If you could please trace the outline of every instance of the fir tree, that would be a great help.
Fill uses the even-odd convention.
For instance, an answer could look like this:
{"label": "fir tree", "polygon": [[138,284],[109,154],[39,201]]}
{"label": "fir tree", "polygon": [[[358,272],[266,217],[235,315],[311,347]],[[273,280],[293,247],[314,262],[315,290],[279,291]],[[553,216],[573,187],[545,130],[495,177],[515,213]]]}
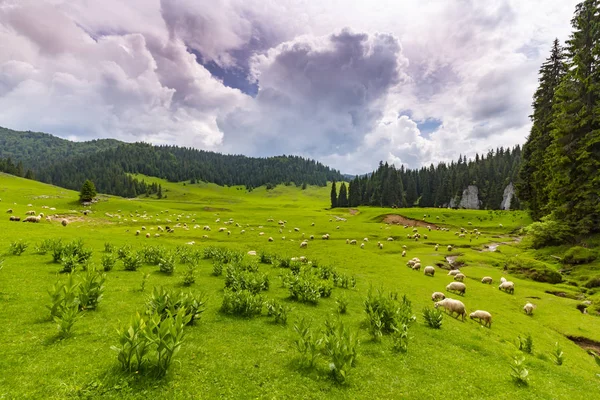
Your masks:
{"label": "fir tree", "polygon": [[162,190],[162,186],[160,183],[158,186],[157,197],[158,199],[162,199],[163,197]]}
{"label": "fir tree", "polygon": [[337,202],[337,206],[340,207],[348,207],[348,198],[346,185],[343,181],[340,187],[339,196]]}
{"label": "fir tree", "polygon": [[97,194],[95,186],[93,182],[88,179],[89,180],[86,180],[82,186],[80,193],[80,201],[83,202],[89,202],[93,200],[96,196]]}
{"label": "fir tree", "polygon": [[331,199],[331,208],[336,208],[337,206],[337,196],[336,183],[337,182],[333,181],[331,191],[330,197]]}

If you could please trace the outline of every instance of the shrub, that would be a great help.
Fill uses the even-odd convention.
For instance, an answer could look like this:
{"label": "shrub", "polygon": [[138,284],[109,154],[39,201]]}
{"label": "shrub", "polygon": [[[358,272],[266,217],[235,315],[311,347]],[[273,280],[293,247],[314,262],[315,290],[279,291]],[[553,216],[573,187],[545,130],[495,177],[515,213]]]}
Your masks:
{"label": "shrub", "polygon": [[121,365],[122,370],[129,372],[141,371],[147,361],[146,356],[149,350],[149,343],[145,335],[146,327],[146,318],[137,312],[129,324],[118,331],[119,341],[119,345],[110,348],[118,353],[117,359]]}
{"label": "shrub", "polygon": [[534,222],[524,229],[527,235],[527,240],[533,248],[539,248],[551,245],[559,245],[572,240],[573,236],[567,224],[554,220],[552,216],[546,216],[539,222]]}
{"label": "shrub", "polygon": [[109,253],[113,253],[115,251],[115,247],[112,243],[108,242],[105,242],[104,245],[104,252]]}
{"label": "shrub", "polygon": [[591,289],[592,288],[600,287],[600,276],[597,276],[590,279],[586,282],[584,286],[587,288]]}
{"label": "shrub", "polygon": [[408,349],[408,345],[409,339],[408,331],[409,327],[405,324],[402,324],[400,328],[395,328],[393,333],[391,334],[392,340],[392,351],[406,353]]}
{"label": "shrub", "polygon": [[63,244],[60,240],[54,243],[55,245],[53,249],[53,261],[56,263],[62,263],[64,257],[72,257],[76,259],[76,263],[82,265],[86,264],[90,259],[92,255],[92,251],[89,249],[85,249],[83,242],[80,238],[69,243]]}
{"label": "shrub", "polygon": [[251,317],[262,314],[263,301],[261,296],[248,290],[244,290],[234,291],[229,289],[225,289],[221,309],[223,313],[241,316],[244,317]]}
{"label": "shrub", "polygon": [[54,316],[54,320],[58,326],[58,336],[63,339],[69,337],[71,333],[73,326],[80,316],[78,313],[78,304],[72,304],[72,305],[64,307],[58,315]]}
{"label": "shrub", "polygon": [[101,263],[105,272],[111,271],[113,268],[115,264],[117,259],[115,255],[111,253],[107,253],[109,254],[104,254],[101,259]]}
{"label": "shrub", "polygon": [[442,324],[443,316],[443,312],[438,308],[425,307],[423,310],[423,315],[426,325],[434,329],[440,329]]}
{"label": "shrub", "polygon": [[564,361],[564,352],[563,352],[561,347],[557,341],[555,344],[555,348],[551,354],[554,359],[555,363],[558,365],[562,365]]}
{"label": "shrub", "polygon": [[79,287],[79,306],[81,310],[95,310],[102,299],[104,291],[104,284],[106,280],[106,274],[102,274],[91,269],[82,275]]}
{"label": "shrub", "polygon": [[524,337],[518,336],[518,346],[519,350],[524,352],[528,354],[532,354],[533,352],[533,339],[530,333],[526,335],[528,336]]}
{"label": "shrub", "polygon": [[337,310],[339,314],[343,314],[347,313],[348,301],[347,297],[346,296],[342,296],[337,299],[336,298]]}
{"label": "shrub", "polygon": [[144,246],[139,252],[141,258],[144,263],[152,265],[160,265],[161,261],[167,256],[167,252],[164,248],[156,246]]}
{"label": "shrub", "polygon": [[516,383],[522,385],[528,385],[528,371],[525,367],[524,362],[525,358],[523,356],[515,355],[510,365],[511,369],[511,376]]}
{"label": "shrub", "polygon": [[195,275],[196,266],[193,264],[188,264],[183,276],[182,284],[185,286],[191,286],[195,281],[196,280]]}
{"label": "shrub", "polygon": [[221,276],[223,271],[223,263],[220,261],[216,260],[214,261],[213,262],[213,267],[212,274],[215,276]]}
{"label": "shrub", "polygon": [[507,263],[508,270],[514,273],[539,282],[551,283],[553,284],[562,282],[562,275],[558,272],[550,268],[543,262],[533,259],[522,257],[511,257]]}
{"label": "shrub", "polygon": [[146,314],[150,315],[159,314],[163,319],[176,314],[181,310],[185,310],[186,317],[190,316],[189,324],[193,324],[195,321],[200,319],[201,315],[205,310],[205,299],[203,294],[201,293],[195,295],[191,292],[185,293],[181,291],[170,290],[162,287],[155,287],[151,295],[146,302]]}
{"label": "shrub", "polygon": [[74,272],[77,268],[78,264],[79,265],[77,256],[73,254],[64,254],[61,260],[62,268],[60,271],[62,273],[69,273]]}
{"label": "shrub", "polygon": [[403,325],[408,325],[413,322],[416,318],[412,313],[412,309],[411,302],[403,295],[402,302],[398,301],[398,295],[395,291],[386,295],[380,288],[375,293],[371,287],[364,302],[365,311],[367,315],[367,326],[374,340],[379,340],[383,334],[390,334],[394,332]]}
{"label": "shrub", "polygon": [[13,255],[19,256],[23,253],[24,253],[28,246],[29,245],[25,242],[21,241],[14,241],[10,243],[9,248],[9,253]]}
{"label": "shrub", "polygon": [[259,292],[268,290],[269,286],[269,280],[267,275],[256,272],[248,271],[239,266],[229,265],[226,270],[225,283],[225,287],[233,291],[247,290],[257,295]]}
{"label": "shrub", "polygon": [[346,274],[334,272],[332,278],[333,276],[333,282],[335,286],[338,286],[342,288],[348,288],[350,284],[350,278]]}
{"label": "shrub", "polygon": [[275,260],[275,256],[272,255],[264,252],[260,252],[259,255],[259,262],[263,264],[273,264]]}
{"label": "shrub", "polygon": [[119,260],[123,260],[125,258],[129,256],[132,250],[130,245],[124,245],[117,249],[117,257]]}
{"label": "shrub", "polygon": [[139,254],[140,253],[130,253],[121,258],[123,263],[124,269],[127,271],[136,271],[140,268],[142,264],[142,260]]}
{"label": "shrub", "polygon": [[281,304],[275,300],[269,300],[265,302],[265,306],[267,311],[267,317],[275,317],[275,323],[279,323],[284,325],[287,324],[287,319],[288,315],[287,315],[290,310],[290,307]]}
{"label": "shrub", "polygon": [[584,264],[589,263],[593,261],[597,258],[597,251],[579,246],[575,246],[570,248],[564,255],[562,261],[563,263],[575,265],[576,264]]}
{"label": "shrub", "polygon": [[180,263],[184,265],[190,265],[197,264],[198,260],[199,260],[200,256],[197,252],[190,251],[189,249],[185,248],[180,250],[178,254]]}
{"label": "shrub", "polygon": [[45,255],[48,251],[53,251],[53,250],[56,246],[56,245],[60,243],[60,239],[44,239],[36,248],[36,252],[41,255]]}
{"label": "shrub", "polygon": [[299,337],[294,341],[296,349],[300,354],[300,358],[299,362],[301,367],[312,367],[320,356],[323,340],[322,338],[317,338],[310,325],[310,322],[307,322],[305,318],[303,318],[294,325],[294,330]]}
{"label": "shrub", "polygon": [[145,291],[145,287],[148,279],[150,275],[149,273],[143,273],[142,271],[142,280],[140,288],[140,291],[143,292]]}
{"label": "shrub", "polygon": [[343,384],[346,381],[350,368],[354,366],[357,358],[357,350],[359,343],[357,332],[352,332],[339,318],[336,323],[331,323],[326,320],[326,327],[324,339],[324,348],[326,353],[329,357],[329,368],[335,380]]}
{"label": "shrub", "polygon": [[191,317],[187,312],[179,312],[175,315],[168,315],[168,318],[162,318],[158,315],[154,315],[149,319],[146,331],[146,336],[155,355],[154,362],[156,374],[159,377],[165,376],[169,368],[172,363],[173,359],[179,352],[184,338],[183,330],[185,326],[190,323]]}
{"label": "shrub", "polygon": [[174,272],[175,268],[175,254],[171,253],[164,253],[162,258],[160,259],[158,264],[160,272],[166,273],[167,274],[171,274]]}
{"label": "shrub", "polygon": [[77,291],[79,284],[74,282],[74,277],[71,273],[66,283],[56,282],[48,292],[50,299],[50,303],[46,307],[50,312],[50,316],[53,320],[56,317],[61,315],[66,308],[70,308],[79,305],[79,300],[77,296]]}

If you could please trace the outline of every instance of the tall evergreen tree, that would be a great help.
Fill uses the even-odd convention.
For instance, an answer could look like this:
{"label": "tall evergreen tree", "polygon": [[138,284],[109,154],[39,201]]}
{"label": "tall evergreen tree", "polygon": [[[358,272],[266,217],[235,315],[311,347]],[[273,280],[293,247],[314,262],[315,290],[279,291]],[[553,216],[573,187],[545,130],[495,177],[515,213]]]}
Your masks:
{"label": "tall evergreen tree", "polygon": [[331,199],[331,208],[336,208],[337,206],[337,196],[336,183],[337,182],[333,181],[331,191],[330,197]]}
{"label": "tall evergreen tree", "polygon": [[340,187],[339,196],[337,200],[337,206],[340,207],[348,207],[348,199],[347,188],[344,182],[343,181]]}
{"label": "tall evergreen tree", "polygon": [[549,169],[544,163],[545,156],[552,140],[551,129],[553,118],[553,108],[555,93],[566,71],[564,52],[558,40],[554,40],[550,56],[542,65],[539,72],[539,85],[534,95],[533,105],[533,113],[530,117],[533,123],[530,134],[523,148],[523,159],[516,186],[518,196],[522,201],[526,201],[531,214],[534,219],[539,219],[548,212],[548,186],[550,179]]}
{"label": "tall evergreen tree", "polygon": [[93,200],[96,196],[97,194],[95,186],[93,182],[88,179],[89,180],[86,180],[82,186],[80,193],[80,201],[84,202],[88,202]]}
{"label": "tall evergreen tree", "polygon": [[553,139],[546,161],[546,166],[551,169],[551,180],[549,184],[550,207],[555,213],[555,218],[571,227],[571,231],[578,234],[585,234],[591,231],[600,231],[600,111],[598,104],[600,97],[600,17],[599,12],[600,0],[586,0],[577,5],[572,23],[573,31],[566,45],[568,64],[567,72],[555,94]]}

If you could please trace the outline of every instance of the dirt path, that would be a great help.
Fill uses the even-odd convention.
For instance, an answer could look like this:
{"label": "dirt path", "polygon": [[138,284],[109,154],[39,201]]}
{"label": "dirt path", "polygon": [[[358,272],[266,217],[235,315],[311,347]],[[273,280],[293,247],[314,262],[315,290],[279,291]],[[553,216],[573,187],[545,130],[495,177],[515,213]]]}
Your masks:
{"label": "dirt path", "polygon": [[437,229],[437,226],[435,224],[413,219],[408,218],[400,215],[394,214],[389,214],[383,218],[383,222],[391,224],[405,225],[413,227],[417,226],[418,227],[430,227],[433,229]]}

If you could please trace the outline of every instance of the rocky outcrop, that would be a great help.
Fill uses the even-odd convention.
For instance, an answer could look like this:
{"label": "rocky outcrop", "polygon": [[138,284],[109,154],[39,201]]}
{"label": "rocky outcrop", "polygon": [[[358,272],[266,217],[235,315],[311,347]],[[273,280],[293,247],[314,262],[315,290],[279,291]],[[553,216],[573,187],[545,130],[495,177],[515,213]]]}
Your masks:
{"label": "rocky outcrop", "polygon": [[459,208],[472,209],[480,209],[480,202],[478,198],[478,187],[474,185],[470,185],[463,191],[461,200],[459,204]]}
{"label": "rocky outcrop", "polygon": [[512,201],[515,194],[514,187],[512,182],[510,182],[508,186],[505,189],[503,193],[503,199],[501,203],[500,208],[503,210],[510,210],[511,204]]}

